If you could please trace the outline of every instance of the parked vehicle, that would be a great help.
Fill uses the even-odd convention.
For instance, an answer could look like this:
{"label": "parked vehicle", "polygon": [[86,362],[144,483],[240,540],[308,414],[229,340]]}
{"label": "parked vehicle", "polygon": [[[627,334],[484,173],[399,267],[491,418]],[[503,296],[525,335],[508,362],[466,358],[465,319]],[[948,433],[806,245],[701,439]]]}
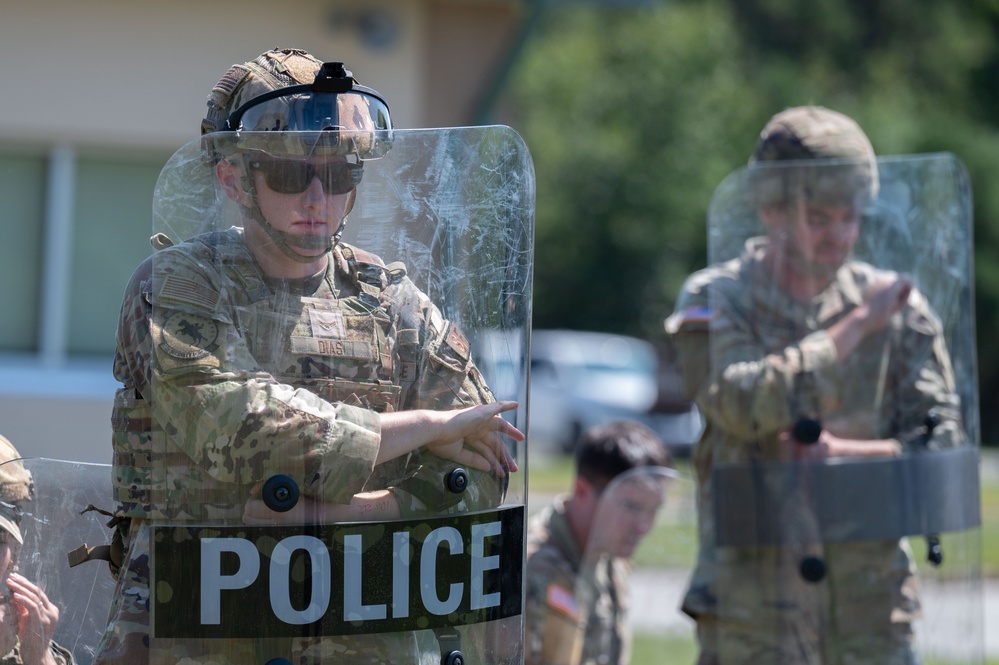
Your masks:
{"label": "parked vehicle", "polygon": [[[533,330],[531,337],[530,366],[531,370],[528,443],[538,451],[567,453],[573,451],[581,433],[590,426],[625,419],[643,422],[655,431],[676,456],[686,456],[699,436],[703,425],[702,418],[693,403],[669,401],[666,409],[660,397],[663,369],[654,345],[637,338],[613,334],[566,330]],[[492,341],[477,353],[477,362],[499,398],[518,399],[516,395],[506,394],[503,386],[516,384],[503,379],[518,369],[491,348]]]}

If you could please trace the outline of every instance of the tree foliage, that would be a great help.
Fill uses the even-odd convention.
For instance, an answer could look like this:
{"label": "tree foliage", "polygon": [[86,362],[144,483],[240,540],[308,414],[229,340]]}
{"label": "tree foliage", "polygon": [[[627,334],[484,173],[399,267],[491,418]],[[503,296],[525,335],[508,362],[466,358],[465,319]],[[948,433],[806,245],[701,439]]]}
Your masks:
{"label": "tree foliage", "polygon": [[948,3],[924,0],[671,0],[627,11],[570,3],[549,10],[518,64],[508,94],[514,124],[531,148],[538,178],[534,326],[616,331],[661,341],[662,320],[672,307],[683,277],[705,264],[705,213],[715,187],[728,173],[745,164],[760,129],[774,112],[790,106],[815,103],[847,113],[864,127],[880,155],[951,151],[967,165],[975,190],[975,278],[982,427],[985,442],[999,442],[999,349],[988,343],[999,324],[999,193],[990,187],[999,153],[999,3],[989,0]]}

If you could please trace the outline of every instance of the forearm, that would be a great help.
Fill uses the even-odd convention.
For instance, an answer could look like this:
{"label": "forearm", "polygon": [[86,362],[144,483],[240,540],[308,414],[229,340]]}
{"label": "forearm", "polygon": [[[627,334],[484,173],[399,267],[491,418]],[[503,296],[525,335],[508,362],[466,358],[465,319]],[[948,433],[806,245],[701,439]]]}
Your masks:
{"label": "forearm", "polygon": [[443,431],[441,419],[437,417],[437,412],[428,410],[412,410],[399,412],[379,414],[381,437],[376,460],[377,465],[409,453],[432,442],[439,440]]}
{"label": "forearm", "polygon": [[825,442],[828,447],[830,457],[874,457],[897,456],[901,454],[902,447],[899,441],[894,439],[883,439],[867,440],[847,439],[826,435],[820,440]]}
{"label": "forearm", "polygon": [[852,310],[848,314],[828,328],[828,333],[836,349],[837,360],[842,361],[852,354],[868,334],[869,307],[864,304]]}

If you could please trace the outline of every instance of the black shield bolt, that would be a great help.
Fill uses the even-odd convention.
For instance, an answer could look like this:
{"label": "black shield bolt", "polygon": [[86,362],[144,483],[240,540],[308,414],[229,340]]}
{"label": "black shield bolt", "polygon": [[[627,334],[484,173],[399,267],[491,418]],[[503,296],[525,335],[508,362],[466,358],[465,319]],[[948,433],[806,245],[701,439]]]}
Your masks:
{"label": "black shield bolt", "polygon": [[286,512],[294,508],[300,498],[300,492],[296,481],[289,476],[280,474],[271,477],[265,482],[261,492],[262,499],[268,508],[276,512]]}

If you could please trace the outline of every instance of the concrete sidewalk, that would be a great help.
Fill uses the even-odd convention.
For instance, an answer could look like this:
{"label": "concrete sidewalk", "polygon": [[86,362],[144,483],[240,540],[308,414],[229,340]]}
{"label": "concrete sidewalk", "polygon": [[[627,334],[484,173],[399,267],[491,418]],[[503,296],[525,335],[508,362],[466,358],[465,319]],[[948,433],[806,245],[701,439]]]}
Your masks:
{"label": "concrete sidewalk", "polygon": [[[916,629],[920,647],[925,653],[959,659],[958,662],[977,662],[978,651],[984,649],[984,655],[989,658],[999,658],[999,580],[985,580],[980,594],[966,588],[956,588],[923,582],[924,619],[917,623]],[[688,571],[668,569],[641,569],[634,572],[631,585],[631,622],[635,632],[651,632],[687,636],[694,640],[694,623],[678,609],[687,583]],[[981,599],[983,611],[975,612],[975,608],[967,606],[969,602],[977,603]]]}

